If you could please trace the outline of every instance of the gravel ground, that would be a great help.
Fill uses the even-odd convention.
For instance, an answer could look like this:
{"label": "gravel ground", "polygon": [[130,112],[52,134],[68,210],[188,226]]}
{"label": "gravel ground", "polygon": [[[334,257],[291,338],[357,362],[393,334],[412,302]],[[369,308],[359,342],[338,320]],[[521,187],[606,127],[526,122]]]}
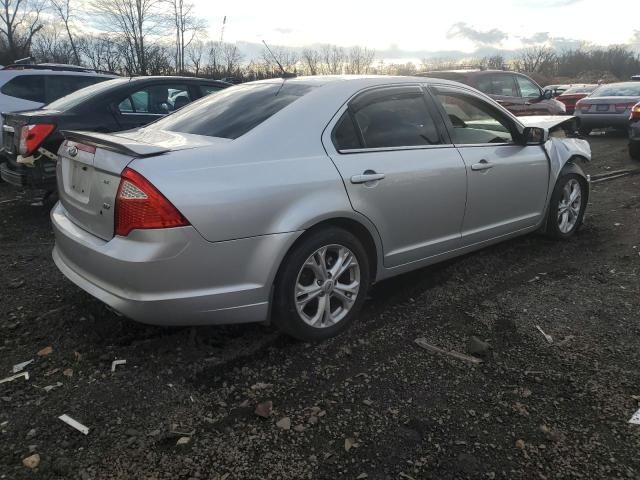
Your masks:
{"label": "gravel ground", "polygon": [[[188,329],[169,329],[145,326],[121,319],[65,280],[50,260],[52,241],[47,210],[9,201],[13,194],[6,184],[0,184],[0,265],[0,378],[11,374],[13,364],[35,358],[27,368],[31,379],[0,384],[0,479],[336,479],[581,479],[640,478],[640,426],[627,423],[640,404],[640,175],[594,185],[585,226],[570,242],[555,242],[533,234],[376,285],[357,324],[344,336],[317,345],[298,343],[260,325]],[[591,136],[595,159],[586,169],[593,175],[637,165],[628,160],[623,137]],[[447,350],[462,352],[484,350],[484,362],[477,365],[419,348],[413,341],[418,337]],[[57,419],[65,413],[90,428],[86,436]],[[116,358],[128,361],[113,372],[110,365]],[[554,338],[549,345],[536,325]]]}

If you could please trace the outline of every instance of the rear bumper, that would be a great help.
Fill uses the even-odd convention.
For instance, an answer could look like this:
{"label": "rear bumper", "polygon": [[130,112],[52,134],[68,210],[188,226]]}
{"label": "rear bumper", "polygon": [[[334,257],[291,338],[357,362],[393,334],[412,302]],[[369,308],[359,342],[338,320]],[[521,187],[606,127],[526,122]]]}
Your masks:
{"label": "rear bumper", "polygon": [[162,325],[206,325],[263,321],[268,319],[271,291],[276,272],[284,255],[297,237],[299,233],[286,233],[222,242],[208,242],[192,227],[140,231],[134,231],[127,237],[115,237],[109,241],[102,240],[76,226],[67,216],[64,207],[58,202],[51,213],[56,241],[52,257],[60,271],[73,283],[127,317],[144,323]]}
{"label": "rear bumper", "polygon": [[578,118],[580,122],[580,126],[590,128],[597,128],[614,127],[618,128],[623,127],[627,127],[629,119],[629,114],[628,111],[625,115],[611,114],[584,114],[576,113],[576,118]]}
{"label": "rear bumper", "polygon": [[55,190],[56,181],[55,172],[55,164],[52,162],[46,162],[46,165],[41,165],[42,162],[33,167],[26,167],[20,164],[15,165],[15,162],[9,160],[0,164],[0,178],[6,182],[18,187],[30,187],[38,189],[44,189]]}

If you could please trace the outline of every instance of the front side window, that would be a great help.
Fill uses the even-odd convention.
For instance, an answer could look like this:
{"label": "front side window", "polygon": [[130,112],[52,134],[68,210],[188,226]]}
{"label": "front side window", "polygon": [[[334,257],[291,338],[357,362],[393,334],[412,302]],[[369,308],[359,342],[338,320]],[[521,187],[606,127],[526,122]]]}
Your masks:
{"label": "front side window", "polygon": [[525,98],[538,98],[541,94],[540,90],[532,81],[527,78],[518,75],[516,77],[518,85],[520,89],[521,96]]}
{"label": "front side window", "polygon": [[501,143],[514,143],[510,122],[496,109],[491,105],[476,97],[458,92],[438,91],[435,96],[442,106],[450,121],[453,144],[478,144]]}
{"label": "front side window", "polygon": [[239,85],[222,90],[217,94],[207,96],[191,104],[177,112],[145,128],[233,139],[242,136],[317,87],[312,85],[295,82],[280,81],[274,82]]}
{"label": "front side window", "polygon": [[423,91],[418,87],[399,87],[395,88],[386,88],[363,93],[350,104],[349,108],[352,113],[356,129],[360,132],[364,148],[385,148],[435,145],[440,143],[439,133],[426,105]]}
{"label": "front side window", "polygon": [[515,81],[512,74],[495,74],[483,76],[478,80],[477,85],[478,89],[484,93],[490,95],[494,95],[510,97],[517,97],[518,95]]}
{"label": "front side window", "polygon": [[44,103],[46,102],[44,81],[44,75],[19,75],[8,81],[0,90],[5,95],[35,102]]}

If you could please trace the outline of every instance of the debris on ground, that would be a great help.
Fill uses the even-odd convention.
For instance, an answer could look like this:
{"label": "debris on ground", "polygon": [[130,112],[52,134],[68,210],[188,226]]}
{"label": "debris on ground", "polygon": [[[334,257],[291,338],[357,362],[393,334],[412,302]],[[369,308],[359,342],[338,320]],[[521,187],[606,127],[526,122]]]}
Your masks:
{"label": "debris on ground", "polygon": [[472,336],[468,339],[466,348],[468,353],[472,355],[485,356],[488,354],[491,347],[489,343],[482,340],[476,336]]}
{"label": "debris on ground", "polygon": [[270,417],[271,413],[272,413],[273,405],[272,401],[266,401],[258,404],[255,409],[254,413],[259,416],[263,418],[267,418]]}
{"label": "debris on ground", "polygon": [[44,348],[37,352],[37,356],[42,357],[50,355],[53,351],[53,350],[52,346],[48,346]]}
{"label": "debris on ground", "polygon": [[635,413],[629,421],[630,424],[633,424],[640,425],[640,410],[639,410],[635,412]]}
{"label": "debris on ground", "polygon": [[536,329],[541,333],[547,342],[547,343],[552,344],[553,344],[553,337],[550,335],[544,332],[540,326],[539,325],[535,325]]}
{"label": "debris on ground", "polygon": [[288,417],[282,417],[277,423],[276,421],[276,426],[281,429],[284,430],[290,430],[291,426],[291,419]]}
{"label": "debris on ground", "polygon": [[54,389],[61,387],[63,385],[62,382],[57,382],[55,384],[49,385],[42,388],[47,392],[47,393]]}
{"label": "debris on ground", "polygon": [[62,371],[64,376],[69,378],[73,377],[74,372],[72,368],[68,368]]}
{"label": "debris on ground", "polygon": [[64,414],[58,417],[58,418],[65,423],[79,431],[85,435],[88,435],[89,431],[88,427],[80,423],[72,418],[66,414]]}
{"label": "debris on ground", "polygon": [[115,372],[118,365],[125,365],[127,362],[127,360],[114,360],[112,363],[111,368],[111,372]]}
{"label": "debris on ground", "polygon": [[22,372],[12,376],[4,378],[5,379],[0,379],[0,384],[5,383],[11,382],[19,378],[23,377],[26,379],[24,380],[29,380],[29,376],[28,372]]}
{"label": "debris on ground", "polygon": [[433,353],[437,353],[446,355],[461,360],[476,364],[482,363],[482,359],[457,352],[453,351],[448,351],[436,346],[429,343],[423,338],[418,338],[414,340],[417,345],[424,349]]}
{"label": "debris on ground", "polygon": [[19,363],[13,366],[12,371],[13,374],[18,373],[22,371],[23,369],[34,361],[34,359],[32,359],[27,361]]}
{"label": "debris on ground", "polygon": [[351,437],[347,437],[349,438],[345,438],[344,444],[344,448],[346,452],[348,452],[353,448],[357,448],[359,445],[355,439]]}
{"label": "debris on ground", "polygon": [[183,436],[178,439],[176,443],[177,446],[186,445],[190,443],[191,441],[191,437],[187,436]]}
{"label": "debris on ground", "polygon": [[30,469],[34,469],[38,467],[40,463],[41,459],[39,454],[35,453],[23,459],[22,462],[24,466]]}

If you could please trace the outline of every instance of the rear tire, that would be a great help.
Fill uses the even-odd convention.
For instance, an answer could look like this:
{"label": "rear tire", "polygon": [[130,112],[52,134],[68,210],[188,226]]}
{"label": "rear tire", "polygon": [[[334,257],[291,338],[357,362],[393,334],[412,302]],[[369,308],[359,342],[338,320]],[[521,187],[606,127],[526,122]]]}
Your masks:
{"label": "rear tire", "polygon": [[640,141],[634,141],[629,143],[629,154],[632,160],[640,161]]}
{"label": "rear tire", "polygon": [[294,246],[281,265],[275,284],[273,324],[286,334],[303,341],[319,341],[338,335],[347,329],[353,322],[364,302],[370,283],[370,268],[367,254],[361,242],[351,233],[340,228],[332,227],[310,233]]}
{"label": "rear tire", "polygon": [[547,219],[546,232],[550,237],[558,239],[565,239],[571,237],[582,225],[587,203],[588,187],[586,179],[580,175],[573,173],[560,176],[555,185],[548,210]]}

